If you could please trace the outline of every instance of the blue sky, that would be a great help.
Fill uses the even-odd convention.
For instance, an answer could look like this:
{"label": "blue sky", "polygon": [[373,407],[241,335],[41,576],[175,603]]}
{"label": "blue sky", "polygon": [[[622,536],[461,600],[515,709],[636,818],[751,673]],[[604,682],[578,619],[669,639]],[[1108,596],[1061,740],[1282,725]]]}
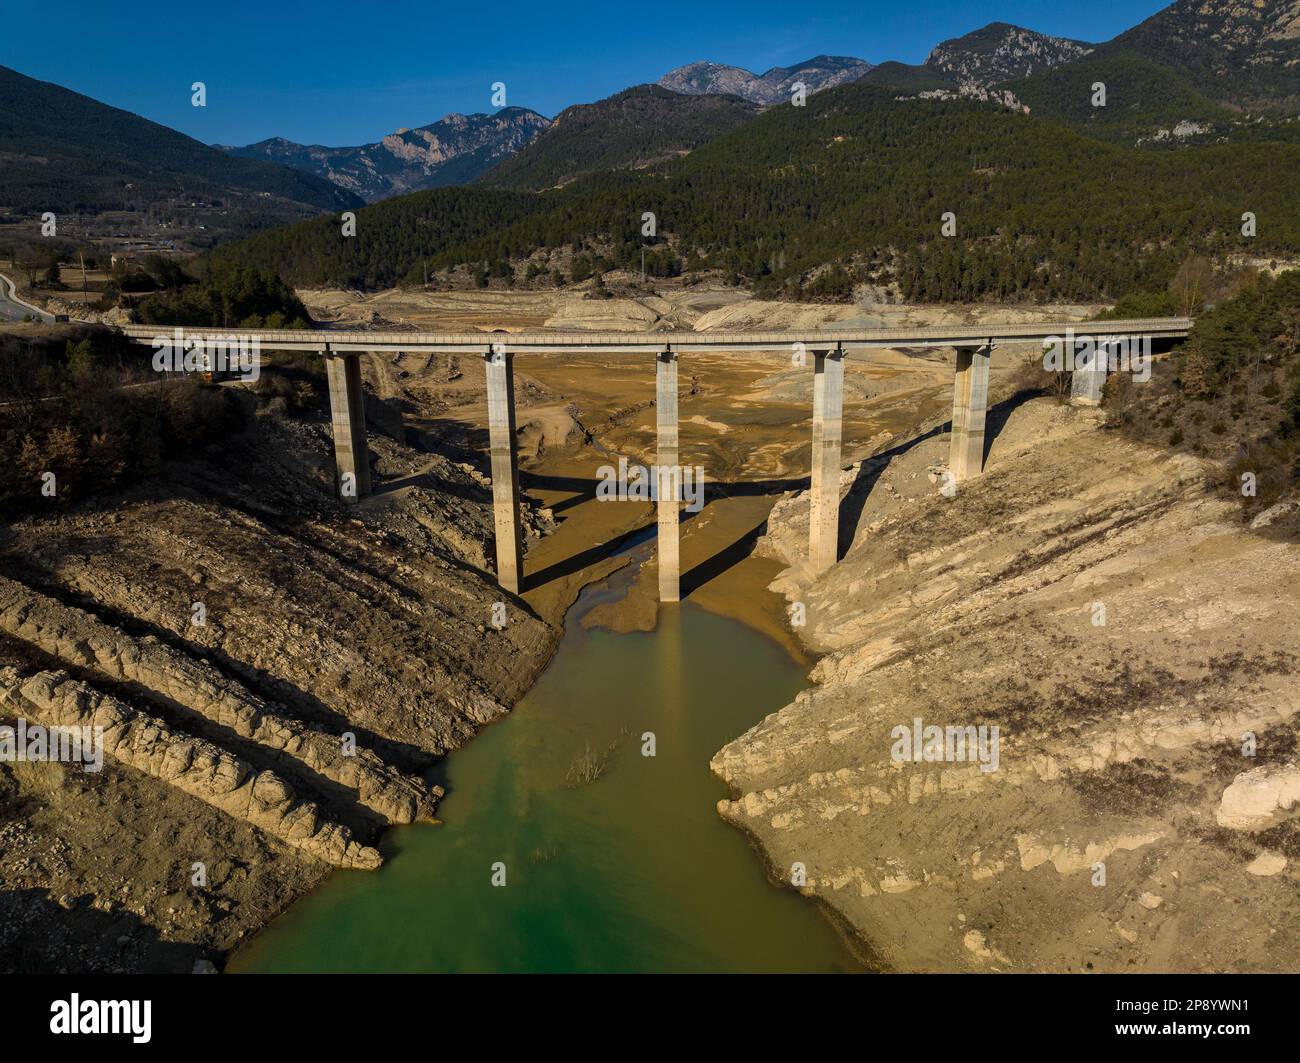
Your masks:
{"label": "blue sky", "polygon": [[[999,20],[1052,34],[1094,41],[1106,40],[1166,6],[1158,0],[931,0],[922,4],[885,0],[789,0],[720,4],[663,0],[653,4],[579,0],[528,4],[481,0],[445,7],[436,0],[349,2],[213,2],[137,0],[125,7],[101,2],[68,4],[7,0],[0,9],[0,65],[62,85],[182,131],[205,142],[243,144],[277,135],[301,142],[339,146],[371,142],[399,127],[424,125],[449,112],[491,111],[491,83],[505,82],[509,102],[552,116],[567,105],[595,100],[701,58],[761,71],[823,53],[919,63],[935,43]],[[190,85],[197,80],[207,84],[207,108],[190,106]]]}

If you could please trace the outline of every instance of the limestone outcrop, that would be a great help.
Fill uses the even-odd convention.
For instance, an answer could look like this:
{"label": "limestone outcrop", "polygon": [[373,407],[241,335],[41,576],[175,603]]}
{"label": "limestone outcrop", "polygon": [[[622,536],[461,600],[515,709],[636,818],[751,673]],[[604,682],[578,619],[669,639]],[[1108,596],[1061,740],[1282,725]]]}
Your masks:
{"label": "limestone outcrop", "polygon": [[1259,831],[1275,825],[1300,804],[1300,770],[1293,762],[1282,765],[1269,765],[1241,773],[1223,793],[1215,816],[1220,825],[1238,830]]}
{"label": "limestone outcrop", "polygon": [[[815,580],[806,570],[807,495],[791,494],[776,506],[758,550],[789,565],[774,584],[808,619],[798,635],[822,656],[811,674],[817,685],[719,751],[712,767],[735,791],[719,812],[756,838],[784,882],[796,862],[806,867],[806,891],[836,909],[862,936],[883,966],[903,970],[1291,970],[1300,958],[1300,903],[1294,862],[1284,858],[1300,841],[1300,777],[1293,752],[1300,733],[1300,639],[1293,620],[1300,596],[1300,548],[1270,530],[1251,532],[1234,504],[1206,486],[1215,472],[1205,461],[1131,444],[1106,430],[1103,412],[1070,409],[1044,397],[997,410],[986,470],[948,497],[941,492],[949,436],[934,432],[855,466],[843,475],[840,563]],[[997,732],[996,758],[954,757],[942,739],[924,756],[899,755],[930,725],[942,736]]]}
{"label": "limestone outcrop", "polygon": [[282,842],[336,867],[376,869],[382,861],[377,851],[356,841],[347,827],[326,820],[312,801],[302,799],[290,784],[271,771],[256,772],[249,764],[208,741],[181,732],[62,672],[44,671],[23,679],[14,668],[0,671],[0,703],[13,713],[46,725],[102,728],[104,754],[164,782],[254,826]]}
{"label": "limestone outcrop", "polygon": [[0,575],[0,629],[73,666],[90,669],[108,679],[131,683],[216,726],[355,792],[358,802],[395,824],[432,819],[437,795],[422,780],[399,772],[370,750],[346,746],[341,735],[329,735],[272,710],[266,703],[204,661],[191,657],[155,638],[135,639],[81,609],[69,606]]}

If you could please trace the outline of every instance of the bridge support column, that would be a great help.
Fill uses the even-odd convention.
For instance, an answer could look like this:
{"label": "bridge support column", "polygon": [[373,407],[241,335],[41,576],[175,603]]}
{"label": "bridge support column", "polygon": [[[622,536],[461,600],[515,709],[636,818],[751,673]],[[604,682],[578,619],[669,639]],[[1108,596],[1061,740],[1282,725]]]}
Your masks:
{"label": "bridge support column", "polygon": [[1103,390],[1107,377],[1110,350],[1108,344],[1098,344],[1095,349],[1077,360],[1072,379],[1070,405],[1074,406],[1095,407],[1101,404]]}
{"label": "bridge support column", "polygon": [[657,356],[656,402],[657,438],[657,510],[659,598],[661,602],[676,602],[680,600],[679,502],[682,482],[679,461],[678,396],[678,356],[674,351],[664,351]]}
{"label": "bridge support column", "polygon": [[519,594],[523,586],[523,560],[519,481],[516,444],[516,423],[513,378],[513,355],[498,349],[489,351],[485,356],[497,572],[498,584],[512,594]]}
{"label": "bridge support column", "polygon": [[815,351],[811,471],[809,560],[813,574],[820,574],[834,565],[838,559],[839,491],[841,464],[844,351],[838,347],[832,351]]}
{"label": "bridge support column", "polygon": [[337,471],[336,486],[342,501],[354,503],[370,492],[371,484],[359,353],[337,354],[326,352],[325,359]]}
{"label": "bridge support column", "polygon": [[956,367],[949,465],[949,471],[954,481],[959,482],[982,473],[984,449],[989,367],[991,344],[978,347],[959,347],[956,351]]}

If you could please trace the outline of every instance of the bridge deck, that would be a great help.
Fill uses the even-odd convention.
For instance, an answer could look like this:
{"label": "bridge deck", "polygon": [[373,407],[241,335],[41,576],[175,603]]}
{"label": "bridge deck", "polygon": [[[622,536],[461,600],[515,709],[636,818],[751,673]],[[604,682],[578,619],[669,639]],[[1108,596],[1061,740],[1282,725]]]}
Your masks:
{"label": "bridge deck", "polygon": [[[801,342],[810,350],[966,346],[987,344],[1038,343],[1064,336],[1067,330],[1099,340],[1131,338],[1185,339],[1192,322],[1187,317],[1093,322],[1067,322],[868,329],[732,332],[663,331],[659,332],[487,331],[448,333],[374,331],[355,329],[291,330],[192,328],[183,330],[190,338],[256,336],[263,349],[332,351],[346,353],[379,351],[483,353],[494,343],[502,343],[510,353],[604,352],[609,353],[650,353],[666,351],[789,351]],[[126,326],[121,330],[136,343],[152,344],[156,337],[172,338],[178,326]]]}
{"label": "bridge deck", "polygon": [[[184,329],[166,326],[128,326],[122,330],[135,343],[172,348],[171,353],[255,337],[260,346],[272,350],[311,350],[325,352],[339,498],[356,503],[371,487],[360,360],[366,352],[466,352],[482,355],[485,361],[497,578],[502,589],[517,595],[524,588],[523,539],[517,453],[513,355],[523,353],[587,352],[655,354],[657,461],[660,470],[678,468],[678,357],[682,351],[798,351],[800,343],[813,357],[812,467],[808,562],[814,572],[822,572],[837,561],[845,350],[900,347],[955,347],[956,359],[950,457],[945,483],[955,484],[982,473],[991,351],[995,344],[1062,342],[1069,332],[1097,343],[1128,338],[1185,338],[1192,323],[1185,317],[1084,323],[993,324],[916,328],[741,332],[506,332],[440,333],[345,330]],[[660,478],[657,505],[659,592],[663,602],[680,599],[679,516],[676,477]],[[1074,375],[1090,394],[1098,397],[1108,368],[1104,358],[1099,366]]]}

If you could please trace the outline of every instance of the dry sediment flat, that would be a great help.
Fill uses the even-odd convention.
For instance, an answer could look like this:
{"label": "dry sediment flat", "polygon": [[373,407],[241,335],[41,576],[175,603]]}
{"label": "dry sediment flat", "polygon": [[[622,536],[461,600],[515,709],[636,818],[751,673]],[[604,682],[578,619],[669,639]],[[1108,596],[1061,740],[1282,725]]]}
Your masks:
{"label": "dry sediment flat", "polygon": [[[705,512],[682,523],[683,572],[694,601],[762,629],[800,653],[777,600],[761,592],[775,573],[771,562],[745,556],[776,497],[800,487],[810,468],[812,371],[781,354],[686,353],[679,361],[681,463],[704,468],[711,498]],[[626,355],[516,355],[518,442],[525,493],[556,509],[559,531],[531,547],[527,570],[548,572],[552,579],[525,594],[543,616],[557,617],[580,583],[600,573],[554,575],[574,554],[591,551],[653,520],[652,506],[638,503],[596,504],[591,494],[599,468],[623,457],[647,466],[655,461],[654,362]],[[495,291],[415,292],[395,290],[371,296],[336,291],[299,293],[316,313],[324,306],[344,324],[367,320],[372,311],[432,329],[516,327],[643,329],[670,322],[672,327],[757,330],[862,323],[887,326],[1082,318],[1098,308],[1083,306],[1025,307],[794,304],[754,300],[741,290],[700,286],[661,289],[650,301],[662,315],[658,322],[646,322],[643,299],[587,300],[581,290],[516,293]],[[950,408],[953,370],[949,352],[881,350],[846,359],[844,461],[873,452],[918,423]],[[468,356],[411,354],[397,359],[365,358],[362,368],[378,394],[403,405],[407,425],[447,441],[482,447],[486,424],[482,361]],[[593,611],[586,620],[622,630],[653,628],[657,608],[654,561],[643,567],[627,599]],[[1021,364],[1027,351],[1008,347],[994,353],[994,382]]]}
{"label": "dry sediment flat", "polygon": [[391,322],[427,331],[528,330],[536,329],[634,331],[689,329],[700,331],[766,331],[822,327],[898,327],[920,325],[975,324],[984,321],[1024,323],[1047,320],[1084,319],[1102,308],[1098,305],[1003,306],[994,304],[918,305],[882,302],[834,304],[796,303],[755,299],[743,289],[706,283],[656,282],[653,289],[640,286],[633,275],[609,273],[605,280],[621,293],[608,298],[590,298],[591,282],[559,289],[534,290],[468,289],[444,291],[390,289],[373,294],[341,289],[302,289],[297,293],[316,318],[339,327],[356,327],[378,322]]}

